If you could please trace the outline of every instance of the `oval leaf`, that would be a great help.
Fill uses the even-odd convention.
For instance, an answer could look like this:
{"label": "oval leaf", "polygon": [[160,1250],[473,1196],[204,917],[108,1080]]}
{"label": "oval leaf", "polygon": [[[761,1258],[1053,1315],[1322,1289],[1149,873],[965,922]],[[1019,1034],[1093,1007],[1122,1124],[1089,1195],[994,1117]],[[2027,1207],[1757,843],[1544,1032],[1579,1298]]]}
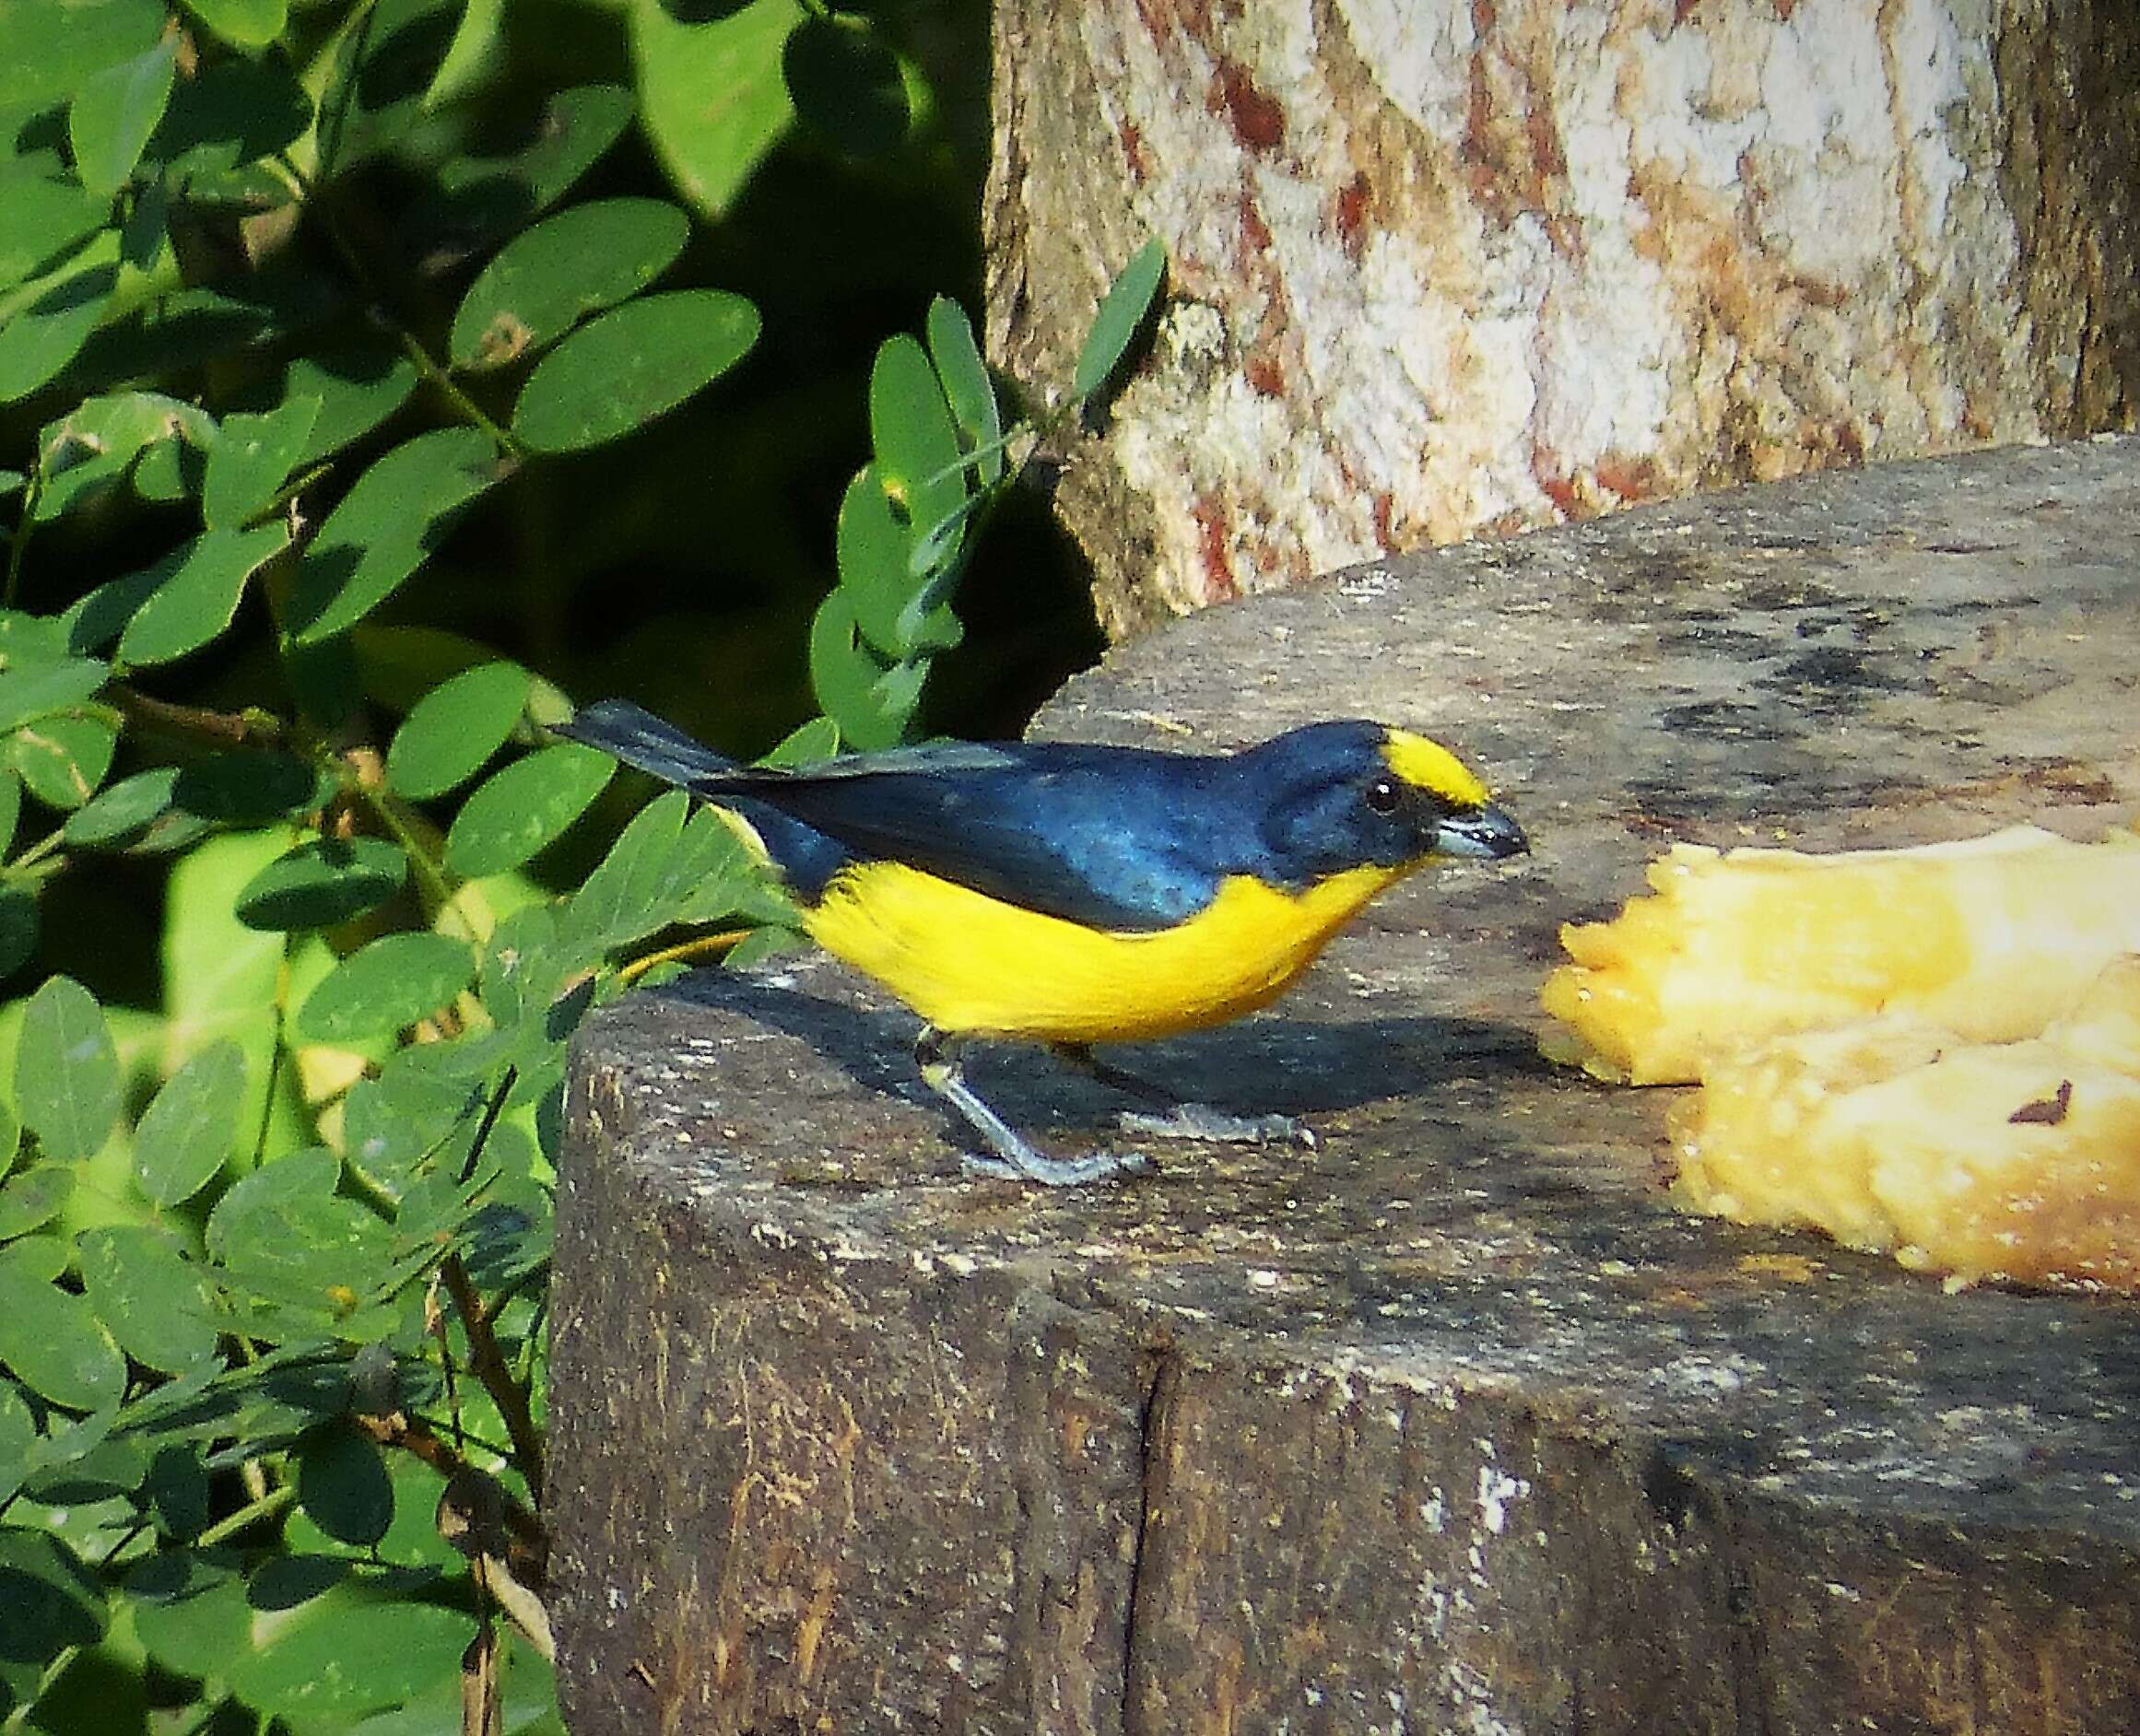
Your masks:
{"label": "oval leaf", "polygon": [[1002,437],[1000,412],[993,384],[964,310],[949,298],[939,296],[930,305],[925,326],[929,353],[966,447],[977,454],[975,462],[982,483],[992,483],[1003,475],[1005,460],[1000,443]]}
{"label": "oval leaf", "polygon": [[449,870],[471,878],[499,873],[520,865],[564,832],[601,792],[616,770],[616,762],[606,755],[574,744],[559,744],[527,755],[492,776],[467,797],[450,828],[443,855]]}
{"label": "oval leaf", "polygon": [[450,338],[452,358],[459,367],[500,367],[552,342],[585,317],[638,293],[673,264],[688,240],[689,219],[678,207],[654,199],[619,198],[572,205],[512,240],[479,274],[457,310]]}
{"label": "oval leaf", "polygon": [[55,715],[21,726],[6,740],[6,757],[26,789],[40,801],[55,809],[69,811],[86,804],[110,768],[117,740],[117,726],[102,717]]}
{"label": "oval leaf", "polygon": [[470,984],[475,975],[476,957],[467,944],[433,933],[387,934],[344,959],[313,989],[298,1015],[295,1026],[306,1041],[345,1043],[394,1033],[441,1007]]}
{"label": "oval leaf", "polygon": [[216,1354],[219,1327],[213,1287],[201,1265],[185,1258],[174,1237],[162,1230],[136,1225],[106,1226],[84,1231],[76,1244],[86,1293],[98,1316],[125,1352],[146,1366],[170,1373],[182,1372]]}
{"label": "oval leaf", "polygon": [[316,395],[301,394],[264,414],[236,412],[225,417],[208,457],[203,491],[203,514],[210,528],[234,528],[268,507],[299,460],[323,411],[323,399]]}
{"label": "oval leaf", "polygon": [[15,1103],[24,1124],[35,1133],[48,1158],[77,1162],[103,1146],[121,1107],[121,1075],[116,1052],[101,1009],[90,992],[70,978],[55,975],[32,996],[24,1013],[16,1062]]}
{"label": "oval leaf", "polygon": [[307,1516],[333,1541],[362,1547],[373,1544],[385,1535],[394,1518],[394,1490],[381,1449],[374,1441],[347,1425],[335,1424],[310,1437],[300,1449],[297,1496]]}
{"label": "oval leaf", "polygon": [[793,123],[794,112],[782,63],[782,44],[805,15],[796,0],[749,0],[745,4],[690,9],[691,23],[662,0],[636,0],[631,9],[632,44],[643,104],[643,124],[673,183],[706,217],[718,217],[733,204],[758,164]]}
{"label": "oval leaf", "polygon": [[1072,389],[1074,398],[1087,397],[1104,382],[1122,358],[1152,302],[1165,271],[1166,254],[1160,240],[1155,236],[1136,253],[1113,282],[1102,300],[1078,360]]}
{"label": "oval leaf", "polygon": [[31,1232],[59,1214],[74,1193],[76,1172],[72,1167],[58,1162],[35,1163],[0,1186],[0,1242]]}
{"label": "oval leaf", "polygon": [[960,462],[963,456],[942,386],[920,342],[903,333],[883,343],[874,362],[869,386],[869,413],[876,471],[886,493],[900,507],[914,533],[925,532],[960,507],[967,494]]}
{"label": "oval leaf", "polygon": [[62,832],[68,843],[80,848],[112,847],[133,840],[171,806],[179,773],[177,768],[168,767],[139,773],[112,784],[67,818]]}
{"label": "oval leaf", "polygon": [[615,309],[570,335],[539,364],[521,392],[512,429],[536,451],[557,452],[592,447],[631,432],[717,379],[750,350],[761,329],[758,311],[743,297],[714,290],[680,290],[645,297]]}
{"label": "oval leaf", "polygon": [[[459,1679],[461,1655],[476,1632],[474,1617],[438,1605],[401,1598],[366,1597],[355,1583],[343,1583],[276,1620],[257,1649],[238,1655],[224,1665],[229,1685],[247,1705],[265,1714],[312,1721],[343,1719],[409,1700],[426,1690]],[[265,1601],[257,1583],[251,1595],[255,1605]]]}
{"label": "oval leaf", "polygon": [[76,1411],[91,1411],[116,1404],[125,1390],[125,1359],[84,1298],[12,1265],[0,1269],[0,1359],[19,1380],[54,1404]]}
{"label": "oval leaf", "polygon": [[500,477],[498,457],[488,439],[475,429],[449,428],[417,436],[376,460],[330,514],[300,566],[289,606],[288,626],[300,642],[317,642],[347,630],[389,597],[433,551],[455,514]]}
{"label": "oval leaf", "polygon": [[151,664],[172,661],[204,646],[227,628],[234,617],[248,578],[288,543],[288,528],[278,522],[247,530],[213,529],[193,539],[159,565],[163,576],[125,628],[117,649],[120,660],[135,664]]}
{"label": "oval leaf", "polygon": [[500,662],[471,668],[440,685],[417,703],[392,741],[387,760],[388,781],[397,793],[416,801],[445,793],[476,773],[504,742],[521,719],[530,693],[531,676],[521,665]]}
{"label": "oval leaf", "polygon": [[92,193],[112,196],[129,180],[144,148],[165,111],[175,76],[177,39],[170,36],[138,56],[104,68],[83,82],[69,109],[68,130],[79,179]]}
{"label": "oval leaf", "polygon": [[407,860],[400,846],[381,839],[327,839],[306,843],[264,868],[239,894],[234,907],[239,920],[250,928],[269,932],[331,927],[377,907],[401,889],[406,880]]}
{"label": "oval leaf", "polygon": [[140,1119],[134,1144],[135,1174],[144,1193],[157,1204],[170,1206],[190,1198],[211,1179],[232,1154],[247,1083],[243,1053],[235,1040],[223,1038],[192,1057],[161,1086]]}

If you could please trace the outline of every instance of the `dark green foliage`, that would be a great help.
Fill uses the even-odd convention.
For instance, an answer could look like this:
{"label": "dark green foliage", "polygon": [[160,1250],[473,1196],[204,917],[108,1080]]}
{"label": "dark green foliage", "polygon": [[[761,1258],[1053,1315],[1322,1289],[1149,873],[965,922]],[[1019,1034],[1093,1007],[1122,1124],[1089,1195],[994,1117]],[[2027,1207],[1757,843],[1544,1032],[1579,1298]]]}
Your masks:
{"label": "dark green foliage", "polygon": [[[935,265],[877,306],[936,211],[966,206],[981,85],[931,82],[961,54],[925,0],[835,13],[777,0],[699,7],[565,0],[6,0],[0,72],[0,974],[15,995],[0,1014],[0,1726],[391,1732],[558,1730],[539,1598],[547,1271],[566,1040],[590,1006],[669,963],[679,930],[711,928],[761,952],[789,914],[726,826],[671,792],[616,830],[608,758],[546,735],[641,621],[650,634],[616,684],[652,698],[725,694],[730,729],[789,761],[913,737],[933,671],[967,636],[954,604],[983,526],[1007,498],[1037,430],[1005,427],[965,311],[938,296],[914,337]],[[1064,414],[1117,364],[1158,281],[1153,252],[1109,301]],[[685,549],[735,598],[666,597]],[[830,311],[870,335],[817,375]],[[856,210],[886,227],[857,247],[833,218]]]}

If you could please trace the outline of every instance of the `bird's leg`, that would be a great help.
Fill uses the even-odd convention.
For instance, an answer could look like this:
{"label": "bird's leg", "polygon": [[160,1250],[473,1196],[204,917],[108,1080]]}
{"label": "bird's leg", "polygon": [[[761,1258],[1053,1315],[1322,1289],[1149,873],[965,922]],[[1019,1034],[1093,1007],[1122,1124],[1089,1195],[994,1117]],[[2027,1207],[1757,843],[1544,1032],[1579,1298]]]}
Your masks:
{"label": "bird's leg", "polygon": [[1098,1058],[1086,1044],[1054,1044],[1052,1050],[1061,1061],[1099,1083],[1151,1106],[1146,1112],[1125,1112],[1120,1119],[1124,1131],[1151,1137],[1178,1138],[1235,1144],[1292,1142],[1313,1147],[1313,1132],[1294,1119],[1276,1114],[1254,1117],[1236,1116],[1199,1102],[1183,1102],[1151,1082]]}
{"label": "bird's leg", "polygon": [[1121,1175],[1148,1172],[1152,1166],[1142,1155],[1099,1153],[1073,1159],[1052,1159],[1040,1153],[982,1099],[964,1079],[958,1038],[925,1026],[914,1045],[916,1060],[923,1081],[957,1109],[994,1155],[992,1158],[968,1155],[963,1163],[970,1173],[1022,1179],[1047,1186],[1075,1185]]}

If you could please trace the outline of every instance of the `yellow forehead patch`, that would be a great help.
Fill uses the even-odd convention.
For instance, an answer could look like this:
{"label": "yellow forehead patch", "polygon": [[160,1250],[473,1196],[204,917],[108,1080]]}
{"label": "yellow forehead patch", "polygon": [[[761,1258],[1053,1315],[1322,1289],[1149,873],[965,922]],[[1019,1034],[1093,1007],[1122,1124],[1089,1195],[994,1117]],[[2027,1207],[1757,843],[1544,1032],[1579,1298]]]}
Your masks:
{"label": "yellow forehead patch", "polygon": [[1388,729],[1382,750],[1386,762],[1399,778],[1460,807],[1480,807],[1489,802],[1489,792],[1484,783],[1451,752],[1426,737],[1401,730]]}

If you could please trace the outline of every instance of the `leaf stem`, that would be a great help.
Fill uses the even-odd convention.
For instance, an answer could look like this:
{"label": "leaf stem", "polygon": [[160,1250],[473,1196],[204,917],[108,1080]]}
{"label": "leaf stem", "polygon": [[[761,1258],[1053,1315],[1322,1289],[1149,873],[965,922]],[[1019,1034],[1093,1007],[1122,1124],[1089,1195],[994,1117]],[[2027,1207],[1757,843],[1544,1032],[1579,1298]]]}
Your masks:
{"label": "leaf stem", "polygon": [[241,1532],[254,1524],[273,1517],[296,1501],[297,1490],[295,1484],[288,1484],[273,1489],[204,1530],[195,1541],[197,1548],[212,1546]]}
{"label": "leaf stem", "polygon": [[531,457],[531,450],[517,436],[490,417],[409,331],[394,322],[387,321],[400,345],[423,375],[473,425],[488,436],[502,452],[519,462]]}

